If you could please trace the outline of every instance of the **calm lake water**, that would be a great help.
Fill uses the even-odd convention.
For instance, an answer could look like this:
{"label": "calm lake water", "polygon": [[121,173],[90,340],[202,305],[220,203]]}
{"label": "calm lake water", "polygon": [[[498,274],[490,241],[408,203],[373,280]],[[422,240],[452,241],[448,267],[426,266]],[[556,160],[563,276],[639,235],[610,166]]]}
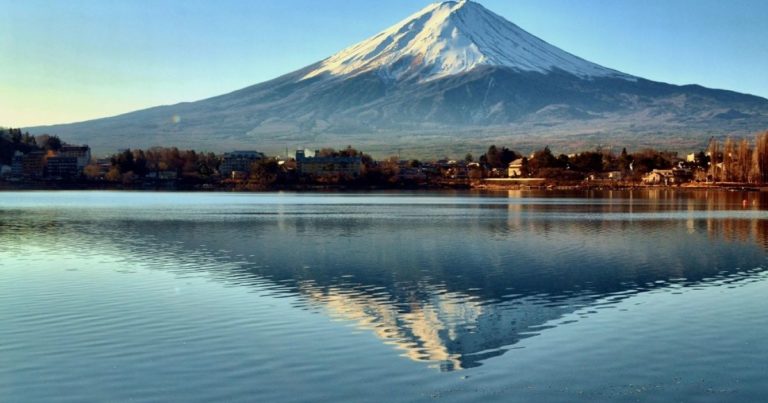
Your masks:
{"label": "calm lake water", "polygon": [[0,401],[247,401],[501,401],[621,402],[626,401],[764,401],[768,395],[768,193],[643,191],[569,194],[524,192],[494,193],[239,194],[94,192],[0,192]]}

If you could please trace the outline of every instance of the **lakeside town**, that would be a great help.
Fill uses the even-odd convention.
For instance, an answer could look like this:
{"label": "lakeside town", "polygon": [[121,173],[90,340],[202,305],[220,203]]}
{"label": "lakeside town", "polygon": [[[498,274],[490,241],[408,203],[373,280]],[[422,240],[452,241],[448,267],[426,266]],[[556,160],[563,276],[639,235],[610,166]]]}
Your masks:
{"label": "lakeside town", "polygon": [[120,150],[104,158],[95,157],[87,145],[71,145],[56,136],[47,135],[33,136],[18,129],[0,129],[0,189],[94,189],[235,190],[306,189],[474,188],[485,189],[564,188],[627,188],[657,186],[678,187],[723,187],[756,190],[768,182],[768,132],[756,135],[752,142],[746,139],[719,141],[713,138],[705,150],[683,155],[676,152],[647,149],[630,152],[624,147],[620,152],[603,148],[569,154],[557,154],[547,146],[526,154],[505,147],[489,146],[484,154],[477,156],[468,153],[460,158],[444,158],[432,160],[400,159],[397,155],[378,160],[350,146],[340,149],[325,148],[314,150],[300,149],[290,156],[270,156],[255,150],[233,151],[221,154],[166,147]]}

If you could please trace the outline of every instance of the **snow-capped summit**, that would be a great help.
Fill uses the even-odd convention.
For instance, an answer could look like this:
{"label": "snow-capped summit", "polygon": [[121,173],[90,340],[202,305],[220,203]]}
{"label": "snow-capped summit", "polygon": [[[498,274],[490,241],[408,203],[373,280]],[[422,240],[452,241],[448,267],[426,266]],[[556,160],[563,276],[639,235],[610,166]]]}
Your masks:
{"label": "snow-capped summit", "polygon": [[467,72],[479,66],[507,67],[521,71],[546,72],[560,70],[582,77],[612,77],[632,79],[633,77],[595,64],[568,53],[536,37],[479,4],[468,0],[434,3],[373,37],[350,47],[321,62],[319,67],[305,75],[304,79],[323,75],[336,76],[353,76],[363,73],[374,71],[386,78],[397,79],[415,78],[421,81],[426,81]]}

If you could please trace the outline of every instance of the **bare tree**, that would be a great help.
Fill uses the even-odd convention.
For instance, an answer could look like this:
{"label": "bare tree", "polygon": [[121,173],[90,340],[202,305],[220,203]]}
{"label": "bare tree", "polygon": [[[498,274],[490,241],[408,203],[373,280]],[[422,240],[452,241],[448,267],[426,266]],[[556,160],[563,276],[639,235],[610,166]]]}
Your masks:
{"label": "bare tree", "polygon": [[768,132],[765,132],[756,136],[753,154],[753,161],[752,168],[750,173],[751,181],[755,183],[766,183],[766,179],[768,179]]}
{"label": "bare tree", "polygon": [[735,155],[734,144],[730,137],[728,137],[725,142],[723,147],[722,168],[722,180],[727,182],[731,182],[735,180],[734,169],[734,159]]}
{"label": "bare tree", "polygon": [[709,176],[710,176],[713,182],[718,182],[720,171],[720,159],[719,155],[720,153],[718,139],[712,138],[709,144],[707,153],[709,154],[710,158]]}
{"label": "bare tree", "polygon": [[749,175],[751,167],[751,156],[752,152],[750,148],[749,143],[747,139],[742,139],[739,143],[738,148],[736,152],[736,159],[735,164],[736,168],[736,180],[743,183],[749,181]]}

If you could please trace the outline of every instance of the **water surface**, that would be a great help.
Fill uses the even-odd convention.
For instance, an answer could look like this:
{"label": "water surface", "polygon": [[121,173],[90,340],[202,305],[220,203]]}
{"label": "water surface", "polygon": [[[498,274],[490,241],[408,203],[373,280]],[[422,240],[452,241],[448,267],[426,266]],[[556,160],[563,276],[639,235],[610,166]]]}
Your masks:
{"label": "water surface", "polygon": [[768,196],[760,193],[643,191],[578,193],[446,193],[268,194],[84,192],[0,192],[0,397],[1,401],[255,401],[469,401],[757,401],[768,394],[767,300]]}

